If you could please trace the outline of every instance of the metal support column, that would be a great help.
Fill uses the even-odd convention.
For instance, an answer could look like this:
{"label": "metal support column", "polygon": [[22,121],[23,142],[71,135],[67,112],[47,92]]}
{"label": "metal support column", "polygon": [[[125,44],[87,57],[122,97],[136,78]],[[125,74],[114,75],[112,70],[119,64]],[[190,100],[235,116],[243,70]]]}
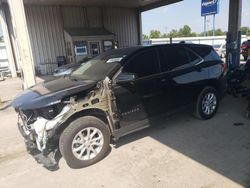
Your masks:
{"label": "metal support column", "polygon": [[207,22],[206,24],[207,20],[206,22],[206,16],[204,16],[204,36],[208,35],[207,34],[207,30],[206,32],[207,28],[206,30],[207,26],[206,28],[207,24],[206,26]]}
{"label": "metal support column", "polygon": [[240,30],[241,26],[241,20],[242,4],[242,0],[230,0],[229,9],[229,19],[228,26],[227,41],[227,45],[226,50],[227,48],[226,58],[226,62],[229,63],[229,67],[230,69],[234,69],[238,67],[240,64],[240,52],[241,38],[241,34]]}
{"label": "metal support column", "polygon": [[137,12],[137,31],[138,35],[137,33],[138,37],[138,45],[142,45],[142,40],[143,42],[142,35],[142,24],[141,13],[138,9]]}
{"label": "metal support column", "polygon": [[0,22],[2,29],[4,41],[6,47],[8,62],[12,77],[16,77],[17,76],[15,62],[12,50],[11,43],[11,42],[7,25],[6,17],[4,9],[2,5],[2,1],[0,1],[1,4],[0,9]]}
{"label": "metal support column", "polygon": [[24,84],[24,88],[27,88],[32,86],[35,85],[35,76],[33,60],[31,48],[30,44],[30,40],[28,32],[23,1],[24,0],[8,0],[8,2],[10,9],[13,24],[14,30],[16,34],[18,46],[18,51],[20,55],[21,64],[22,72],[23,70]]}
{"label": "metal support column", "polygon": [[213,14],[213,36],[215,36],[215,14]]}

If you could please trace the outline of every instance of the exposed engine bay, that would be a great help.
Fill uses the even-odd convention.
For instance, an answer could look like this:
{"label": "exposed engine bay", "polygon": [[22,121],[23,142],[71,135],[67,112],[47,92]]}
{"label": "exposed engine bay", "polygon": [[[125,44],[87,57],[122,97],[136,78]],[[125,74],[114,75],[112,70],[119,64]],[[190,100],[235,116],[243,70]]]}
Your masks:
{"label": "exposed engine bay", "polygon": [[100,110],[104,112],[108,121],[109,129],[110,127],[111,132],[118,116],[116,114],[117,109],[116,108],[115,99],[111,87],[111,80],[107,77],[101,82],[97,83],[96,88],[92,90],[83,97],[81,92],[70,96],[66,97],[59,102],[43,108],[31,110],[22,110],[16,109],[19,115],[19,119],[18,124],[19,129],[25,139],[26,146],[29,153],[33,155],[37,153],[41,154],[37,161],[43,163],[45,167],[52,167],[57,165],[55,158],[55,153],[57,152],[58,148],[56,139],[58,139],[58,135],[56,135],[56,130],[71,117],[75,114],[82,111],[89,109],[96,109]]}

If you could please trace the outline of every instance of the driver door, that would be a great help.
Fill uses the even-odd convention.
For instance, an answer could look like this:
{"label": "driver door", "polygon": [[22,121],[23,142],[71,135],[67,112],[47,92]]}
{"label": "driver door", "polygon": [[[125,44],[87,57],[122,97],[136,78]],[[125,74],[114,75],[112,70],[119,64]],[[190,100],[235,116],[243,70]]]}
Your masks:
{"label": "driver door", "polygon": [[124,81],[117,80],[116,83],[113,88],[114,93],[116,100],[117,108],[120,115],[121,120],[120,123],[120,127],[124,127],[129,126],[136,123],[140,121],[144,121],[146,119],[146,115],[144,111],[144,108],[142,104],[142,101],[139,95],[135,86],[135,80],[129,79],[127,80],[122,80]]}
{"label": "driver door", "polygon": [[121,117],[120,124],[121,128],[126,127],[131,127],[131,129],[137,129],[144,126],[149,125],[148,118],[148,113],[146,109],[145,100],[149,100],[154,101],[156,97],[157,89],[157,79],[154,78],[154,75],[159,73],[158,54],[154,49],[152,50],[147,50],[143,52],[140,52],[132,57],[125,65],[116,79],[116,83],[114,87],[114,92],[116,99],[117,103],[117,107],[120,113]]}

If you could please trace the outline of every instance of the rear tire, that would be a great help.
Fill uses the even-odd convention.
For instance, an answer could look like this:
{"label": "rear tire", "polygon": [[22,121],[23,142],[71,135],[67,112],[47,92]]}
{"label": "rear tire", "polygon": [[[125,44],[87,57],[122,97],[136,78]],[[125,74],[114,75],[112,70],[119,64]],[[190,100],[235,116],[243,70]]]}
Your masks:
{"label": "rear tire", "polygon": [[205,87],[201,92],[197,100],[196,107],[196,111],[195,116],[200,119],[203,120],[207,120],[211,118],[216,114],[219,104],[219,98],[218,93],[216,89],[212,87]]}
{"label": "rear tire", "polygon": [[95,163],[101,160],[107,155],[110,148],[110,133],[107,127],[104,122],[97,118],[92,116],[86,116],[77,119],[72,122],[63,132],[60,137],[59,144],[60,151],[67,163],[71,168],[81,168],[86,167]]}

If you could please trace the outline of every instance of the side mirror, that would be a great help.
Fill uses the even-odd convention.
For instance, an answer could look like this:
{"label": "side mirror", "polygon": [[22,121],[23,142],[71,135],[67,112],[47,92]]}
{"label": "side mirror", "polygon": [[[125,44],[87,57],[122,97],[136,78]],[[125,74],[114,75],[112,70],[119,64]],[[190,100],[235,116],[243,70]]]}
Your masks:
{"label": "side mirror", "polygon": [[132,73],[128,73],[124,72],[124,73],[119,74],[116,79],[116,81],[117,83],[126,82],[132,81],[138,77],[136,75]]}

